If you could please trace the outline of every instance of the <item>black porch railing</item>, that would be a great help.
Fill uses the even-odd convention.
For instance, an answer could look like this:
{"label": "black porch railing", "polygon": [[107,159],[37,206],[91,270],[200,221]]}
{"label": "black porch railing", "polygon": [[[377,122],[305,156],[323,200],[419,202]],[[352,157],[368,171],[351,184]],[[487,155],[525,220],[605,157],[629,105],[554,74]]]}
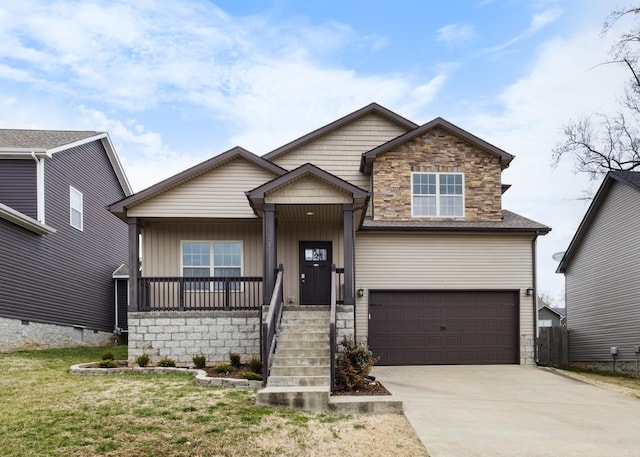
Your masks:
{"label": "black porch railing", "polygon": [[[344,288],[338,286],[339,284],[338,279],[337,268],[332,264],[331,281],[330,319],[330,326],[329,330],[330,336],[330,385],[331,393],[333,393],[335,389],[335,378],[336,364],[337,344],[336,315],[337,296],[336,292],[341,290]],[[339,269],[343,271],[345,269]]]}
{"label": "black porch railing", "polygon": [[262,277],[144,277],[138,279],[139,311],[160,311],[215,310],[257,310],[261,308],[263,294]]}
{"label": "black porch railing", "polygon": [[268,313],[266,318],[262,324],[262,356],[263,370],[262,377],[264,386],[267,382],[277,343],[277,334],[282,316],[283,308],[283,267],[281,263],[278,268],[273,294],[270,300]]}
{"label": "black porch railing", "polygon": [[[335,296],[336,304],[340,304],[340,305],[344,304],[344,268],[338,268],[333,265],[332,268],[332,291],[334,291],[336,295]],[[333,274],[333,269],[335,269],[335,279],[334,281]]]}

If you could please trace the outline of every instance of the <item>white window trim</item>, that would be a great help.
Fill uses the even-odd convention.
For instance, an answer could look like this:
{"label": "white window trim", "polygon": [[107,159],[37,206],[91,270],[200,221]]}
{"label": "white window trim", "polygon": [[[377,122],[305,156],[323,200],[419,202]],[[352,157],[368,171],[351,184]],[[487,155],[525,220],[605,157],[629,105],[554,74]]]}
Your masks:
{"label": "white window trim", "polygon": [[[244,276],[244,246],[242,240],[181,240],[180,249],[180,275],[184,278],[184,243],[208,243],[210,246],[210,260],[211,264],[209,265],[210,273],[210,277],[213,277],[214,271],[216,267],[213,263],[214,255],[214,244],[219,243],[236,243],[240,244],[241,251],[240,277]],[[215,285],[211,281],[210,285],[209,292],[223,292],[223,291],[215,289]],[[244,292],[244,283],[241,283],[239,289],[231,289],[231,292]],[[184,290],[188,292],[196,293],[201,292],[206,292],[206,290]],[[237,268],[236,265],[230,268]],[[186,266],[189,268],[192,266]]]}
{"label": "white window trim", "polygon": [[[83,231],[84,225],[84,212],[83,193],[74,187],[70,185],[70,194],[69,192],[70,198],[69,202],[70,214],[69,212],[70,217],[69,221],[71,226],[78,230]],[[73,224],[73,210],[80,212],[80,228]],[[81,206],[79,210],[73,206],[73,197],[74,193],[78,194],[80,198],[80,204]]]}
{"label": "white window trim", "polygon": [[[548,328],[553,326],[553,322],[552,319],[539,319],[538,322],[538,327],[541,328]],[[547,325],[542,325],[544,324],[549,324]]]}
{"label": "white window trim", "polygon": [[[465,177],[463,172],[411,172],[411,215],[415,218],[430,218],[459,219],[465,217]],[[414,175],[431,174],[436,176],[436,216],[428,216],[416,215],[414,209],[414,197],[416,196],[413,191],[414,187]],[[441,196],[439,188],[440,186],[440,175],[460,175],[462,178],[462,215],[446,216],[440,215],[440,200]],[[419,197],[422,194],[418,194]]]}

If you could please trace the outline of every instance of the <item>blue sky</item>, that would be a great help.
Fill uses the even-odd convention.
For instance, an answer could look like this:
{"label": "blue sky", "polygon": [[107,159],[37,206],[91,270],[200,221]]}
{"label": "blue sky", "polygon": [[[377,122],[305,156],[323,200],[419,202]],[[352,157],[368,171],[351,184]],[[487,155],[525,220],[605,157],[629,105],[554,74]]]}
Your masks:
{"label": "blue sky", "polygon": [[565,249],[588,206],[578,199],[589,184],[585,177],[574,175],[570,160],[551,169],[551,148],[562,139],[562,123],[583,113],[614,112],[625,74],[613,65],[598,66],[607,59],[608,47],[629,22],[622,21],[609,35],[601,36],[602,23],[612,9],[633,5],[632,1],[572,0],[433,0],[363,1],[307,0],[140,1],[0,0],[0,125],[6,127],[108,131],[135,190],[139,190],[238,144],[260,155],[374,101],[420,124],[440,116],[517,156],[502,179],[513,186],[504,196],[503,207],[553,227],[553,232],[539,241],[539,291],[560,299],[564,285],[550,254]]}

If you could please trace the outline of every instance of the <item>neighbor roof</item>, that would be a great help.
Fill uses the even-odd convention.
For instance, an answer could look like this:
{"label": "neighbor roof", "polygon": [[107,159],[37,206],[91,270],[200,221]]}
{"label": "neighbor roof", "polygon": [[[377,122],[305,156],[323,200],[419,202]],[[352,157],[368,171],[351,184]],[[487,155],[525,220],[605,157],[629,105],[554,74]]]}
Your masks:
{"label": "neighbor roof", "polygon": [[366,173],[370,173],[372,168],[373,161],[379,156],[410,140],[419,136],[430,130],[437,128],[441,128],[487,152],[500,158],[502,169],[507,168],[514,157],[514,156],[499,148],[462,129],[440,117],[437,117],[431,121],[391,140],[363,154],[360,171]]}
{"label": "neighbor roof", "polygon": [[74,131],[52,130],[37,130],[15,129],[0,129],[0,150],[18,150],[25,149],[48,150],[62,146],[99,135],[105,132],[89,131]]}
{"label": "neighbor roof", "polygon": [[564,273],[567,269],[600,208],[606,200],[608,194],[615,183],[625,184],[635,190],[640,192],[640,172],[616,170],[608,172],[603,181],[576,232],[555,273]]}
{"label": "neighbor roof", "polygon": [[0,129],[0,158],[24,158],[34,155],[39,158],[49,157],[58,152],[62,151],[94,141],[101,141],[124,194],[129,197],[133,192],[131,186],[127,178],[121,163],[110,140],[109,136],[106,132],[88,131],[42,130],[12,129]]}
{"label": "neighbor roof", "polygon": [[364,107],[299,138],[264,155],[263,159],[272,160],[282,155],[291,150],[299,147],[333,131],[369,114],[376,114],[381,116],[406,129],[415,129],[418,125],[411,121],[376,103],[372,103]]}

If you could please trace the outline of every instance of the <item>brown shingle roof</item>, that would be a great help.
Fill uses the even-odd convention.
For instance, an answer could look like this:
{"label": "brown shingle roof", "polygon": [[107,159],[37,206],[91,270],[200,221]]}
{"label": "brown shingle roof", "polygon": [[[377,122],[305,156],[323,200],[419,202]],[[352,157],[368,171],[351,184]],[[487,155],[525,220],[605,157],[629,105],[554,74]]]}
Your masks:
{"label": "brown shingle roof", "polygon": [[103,132],[89,131],[69,131],[47,130],[0,129],[0,148],[6,148],[27,149],[31,148],[38,149],[50,149],[72,143],[101,134]]}
{"label": "brown shingle roof", "polygon": [[422,232],[426,231],[443,232],[482,232],[525,233],[537,232],[542,235],[552,230],[549,227],[529,219],[507,210],[502,210],[503,220],[494,222],[472,221],[442,220],[381,221],[376,221],[366,217],[361,230],[366,231],[401,231],[405,232],[410,231]]}

